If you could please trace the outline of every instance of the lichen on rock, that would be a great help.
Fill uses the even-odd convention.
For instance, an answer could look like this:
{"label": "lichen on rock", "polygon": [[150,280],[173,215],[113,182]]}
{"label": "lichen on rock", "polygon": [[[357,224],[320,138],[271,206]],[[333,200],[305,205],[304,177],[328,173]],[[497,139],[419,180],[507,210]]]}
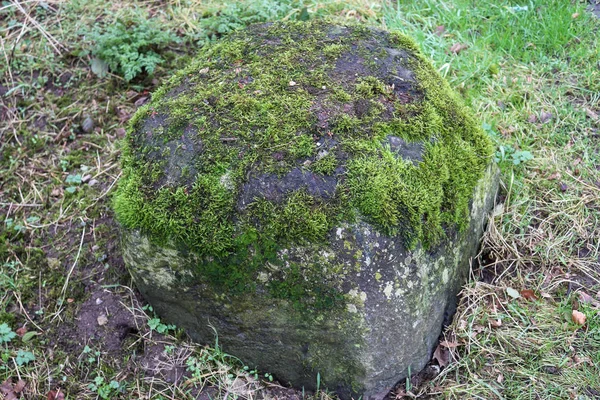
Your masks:
{"label": "lichen on rock", "polygon": [[[480,185],[490,161],[491,143],[472,115],[408,37],[356,24],[338,25],[317,20],[309,23],[285,22],[252,26],[202,50],[196,60],[153,94],[152,101],[137,112],[130,123],[123,150],[123,175],[114,198],[115,213],[124,230],[126,260],[146,296],[166,303],[163,295],[152,294],[152,287],[169,285],[227,302],[255,315],[259,306],[246,304],[245,296],[260,297],[256,304],[276,304],[280,310],[266,319],[276,327],[300,329],[294,338],[311,344],[291,352],[303,360],[307,371],[322,371],[326,381],[340,386],[339,392],[357,393],[371,385],[365,377],[378,373],[369,362],[369,335],[375,337],[371,311],[383,300],[408,309],[397,313],[398,317],[448,303],[448,293],[455,292],[464,256],[434,258],[452,239],[462,243],[469,255],[478,238],[466,239],[487,208],[489,199],[481,198],[479,214],[471,216],[474,189]],[[340,347],[329,346],[324,331],[335,331],[342,332],[352,338],[355,354],[340,356]],[[414,249],[430,268],[424,273],[405,259]],[[420,299],[410,297],[411,287],[431,286],[433,282],[442,288],[422,291]],[[284,377],[294,383],[305,382],[287,368]],[[181,315],[185,325],[204,332],[198,324]],[[298,328],[301,320],[312,321],[310,329]],[[162,308],[178,314],[172,304]]]}

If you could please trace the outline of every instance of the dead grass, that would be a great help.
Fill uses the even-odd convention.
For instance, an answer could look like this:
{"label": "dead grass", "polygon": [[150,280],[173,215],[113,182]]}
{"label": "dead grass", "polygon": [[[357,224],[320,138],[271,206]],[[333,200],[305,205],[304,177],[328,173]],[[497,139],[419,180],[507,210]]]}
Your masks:
{"label": "dead grass", "polygon": [[[148,2],[54,1],[10,1],[0,6],[0,289],[0,324],[5,323],[22,335],[0,346],[0,382],[26,382],[21,398],[42,398],[59,389],[70,398],[120,398],[193,399],[201,394],[215,398],[302,398],[302,394],[273,385],[262,370],[258,376],[215,347],[201,347],[186,340],[184,333],[172,328],[160,334],[148,324],[156,317],[142,306],[123,267],[118,248],[118,238],[109,205],[110,193],[119,176],[119,141],[128,118],[162,79],[181,66],[214,31],[206,21],[228,22],[244,13],[294,19],[303,9],[294,6],[281,15],[265,1],[236,2],[250,7],[236,12],[231,2],[201,1]],[[388,3],[332,0],[306,2],[310,14],[369,19],[416,36],[438,67],[488,125],[499,149],[531,152],[535,159],[515,166],[510,156],[501,160],[505,193],[488,227],[481,254],[482,266],[473,268],[473,281],[465,287],[454,323],[448,328],[441,350],[450,362],[432,382],[414,379],[397,391],[398,398],[515,399],[591,399],[600,397],[600,316],[597,302],[600,295],[600,130],[600,75],[593,46],[599,23],[585,15],[581,4],[562,3],[549,12],[546,5],[533,1],[537,15],[511,10],[509,4],[483,4],[474,9],[465,1]],[[90,71],[91,47],[84,28],[110,22],[137,9],[157,18],[185,41],[170,48],[153,78],[142,78],[127,84],[115,75],[100,79]],[[121,353],[113,353],[80,331],[81,311],[97,295],[119,300],[119,310],[131,314]],[[517,22],[513,27],[553,56],[527,48],[509,49],[510,35],[502,36],[502,26]],[[548,39],[535,37],[546,12],[569,39],[559,46]],[[574,308],[588,316],[585,326],[573,324],[570,314]],[[536,298],[513,298],[506,289],[532,290]],[[32,353],[36,360],[17,365],[19,350]],[[458,42],[470,46],[456,55],[447,50]],[[498,34],[487,36],[484,13]],[[83,130],[87,118],[93,121],[93,128]]]}

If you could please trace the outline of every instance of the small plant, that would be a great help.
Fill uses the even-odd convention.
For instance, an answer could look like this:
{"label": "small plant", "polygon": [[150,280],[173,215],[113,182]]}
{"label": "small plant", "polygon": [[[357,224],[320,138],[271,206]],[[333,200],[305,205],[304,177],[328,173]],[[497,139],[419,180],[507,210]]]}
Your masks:
{"label": "small plant", "polygon": [[83,350],[83,354],[87,356],[87,362],[91,364],[96,362],[96,361],[100,356],[101,355],[100,351],[93,351],[90,347],[86,345]]}
{"label": "small plant", "polygon": [[175,325],[167,324],[162,323],[160,319],[158,318],[152,318],[148,320],[148,324],[151,330],[157,331],[159,333],[163,334],[169,331],[169,330],[173,330],[177,327]]}
{"label": "small plant", "polygon": [[114,72],[124,77],[127,82],[131,80],[142,73],[152,74],[157,65],[164,61],[158,51],[168,45],[179,41],[176,35],[162,28],[160,22],[156,19],[146,17],[139,15],[135,15],[128,20],[119,20],[112,24],[101,29],[97,28],[90,32],[90,39],[96,44],[92,52],[96,58],[92,61],[92,70],[98,76],[103,77],[109,69]]}
{"label": "small plant", "polygon": [[[156,331],[159,333],[163,334],[171,330],[175,330],[177,326],[170,324],[165,324],[161,322],[160,317],[159,319],[156,315],[148,320],[148,324],[151,330]],[[146,305],[141,308],[145,311],[148,311],[154,314],[154,311],[151,305]]]}
{"label": "small plant", "polygon": [[516,166],[524,163],[533,159],[533,155],[529,151],[515,150],[512,146],[506,145],[501,145],[498,149],[495,154],[495,161],[498,162],[508,161],[509,162]]}
{"label": "small plant", "polygon": [[91,391],[97,393],[101,399],[110,399],[115,397],[119,393],[123,392],[125,388],[120,382],[113,380],[107,383],[103,376],[97,376],[94,380],[94,382],[89,384],[88,387]]}
{"label": "small plant", "polygon": [[[243,370],[246,372],[250,375],[254,377],[254,379],[258,380],[259,378],[259,373],[257,369],[250,369],[250,367],[244,365]],[[272,382],[274,379],[271,373],[265,373],[264,376],[264,378],[269,380],[269,382]]]}
{"label": "small plant", "polygon": [[12,339],[16,337],[16,333],[12,331],[12,329],[6,323],[2,323],[1,325],[0,323],[0,343],[7,343],[11,341]]}
{"label": "small plant", "polygon": [[15,361],[19,367],[27,364],[32,361],[35,361],[36,357],[35,356],[32,352],[19,349]]}
{"label": "small plant", "polygon": [[80,185],[82,181],[82,177],[81,174],[69,174],[64,182],[69,185],[65,190],[69,193],[74,193],[77,189],[77,185]]}

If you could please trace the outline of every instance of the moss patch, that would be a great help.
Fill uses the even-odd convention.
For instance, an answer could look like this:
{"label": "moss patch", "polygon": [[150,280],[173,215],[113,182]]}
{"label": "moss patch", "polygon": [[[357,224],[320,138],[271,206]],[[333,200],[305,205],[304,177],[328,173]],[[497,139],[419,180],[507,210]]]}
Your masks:
{"label": "moss patch", "polygon": [[[352,24],[337,26],[326,22],[296,23],[288,22],[251,27],[203,50],[199,57],[154,94],[150,104],[140,109],[132,120],[124,145],[123,175],[113,202],[117,217],[125,228],[140,230],[156,242],[174,241],[207,261],[200,267],[211,280],[232,288],[241,286],[281,249],[297,244],[325,242],[333,227],[363,217],[383,233],[401,238],[408,246],[436,244],[444,235],[444,226],[465,227],[470,196],[491,155],[491,143],[467,109],[408,37]],[[424,151],[421,161],[414,163],[389,147],[387,136],[399,137],[408,143],[422,143]],[[275,176],[281,179],[246,202],[239,199],[262,180]],[[291,288],[274,285],[273,293],[292,297]],[[305,291],[313,291],[313,285],[305,284]]]}

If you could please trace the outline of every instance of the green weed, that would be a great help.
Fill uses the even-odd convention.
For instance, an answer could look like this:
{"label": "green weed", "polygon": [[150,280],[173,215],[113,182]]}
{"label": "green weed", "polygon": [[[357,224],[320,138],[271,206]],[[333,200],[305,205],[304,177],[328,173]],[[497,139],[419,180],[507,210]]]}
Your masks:
{"label": "green weed", "polygon": [[178,37],[168,30],[164,30],[159,21],[141,13],[134,13],[129,19],[120,19],[104,27],[95,27],[88,33],[88,39],[94,42],[95,46],[92,53],[98,60],[92,60],[92,70],[102,78],[108,69],[124,77],[127,82],[144,73],[151,75],[158,64],[165,62],[159,52],[167,46],[179,42]]}

